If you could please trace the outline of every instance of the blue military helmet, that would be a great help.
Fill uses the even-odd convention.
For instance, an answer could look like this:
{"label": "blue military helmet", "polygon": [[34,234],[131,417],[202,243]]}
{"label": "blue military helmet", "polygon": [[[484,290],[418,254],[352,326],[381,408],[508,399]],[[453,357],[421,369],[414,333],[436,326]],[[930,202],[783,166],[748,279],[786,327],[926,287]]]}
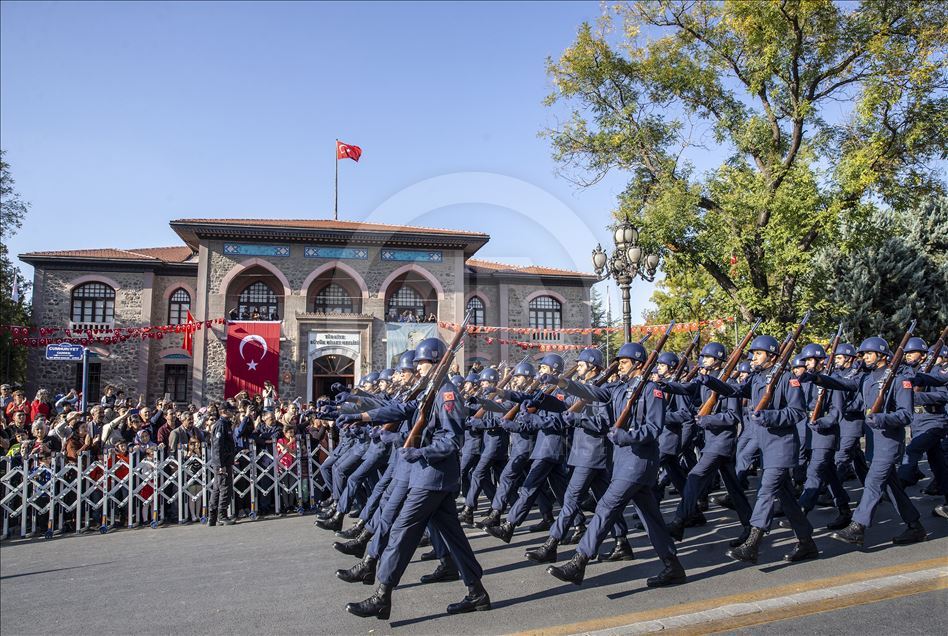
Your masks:
{"label": "blue military helmet", "polygon": [[594,348],[588,348],[580,352],[577,359],[579,361],[585,362],[600,369],[604,367],[604,361],[602,352],[598,349]]}
{"label": "blue military helmet", "polygon": [[906,353],[915,352],[926,353],[930,350],[927,344],[921,337],[910,337],[903,351]]}
{"label": "blue military helmet", "polygon": [[414,350],[409,350],[400,355],[396,369],[398,371],[414,371],[414,364],[415,354]]}
{"label": "blue military helmet", "polygon": [[495,384],[499,381],[499,374],[495,369],[487,367],[481,372],[479,376],[479,382],[487,382]]}
{"label": "blue military helmet", "polygon": [[451,383],[458,387],[460,387],[465,381],[464,377],[459,374],[451,374],[450,379]]}
{"label": "blue military helmet", "polygon": [[447,348],[444,342],[438,338],[428,338],[420,342],[415,351],[415,363],[424,362],[429,362],[435,364],[439,362],[447,352]]}
{"label": "blue military helmet", "polygon": [[636,342],[630,342],[622,345],[615,357],[618,359],[624,358],[639,362],[644,363],[647,358],[647,353],[644,346]]}
{"label": "blue military helmet", "polygon": [[792,361],[791,368],[803,368],[806,366],[802,355],[796,355]]}
{"label": "blue military helmet", "polygon": [[[936,357],[948,358],[948,345],[944,345],[941,349],[940,352],[938,352]],[[934,351],[934,345],[931,350]]]}
{"label": "blue military helmet", "polygon": [[891,356],[891,351],[888,344],[884,338],[878,336],[866,338],[859,346],[857,353],[861,354],[865,353],[872,352],[886,356]]}
{"label": "blue military helmet", "polygon": [[768,335],[761,335],[754,338],[749,348],[749,352],[758,351],[764,351],[770,354],[777,355],[780,349],[780,344],[776,338]]}
{"label": "blue military helmet", "polygon": [[391,381],[394,376],[395,369],[391,368],[387,368],[382,370],[379,374],[378,379],[386,381]]}
{"label": "blue military helmet", "polygon": [[363,380],[365,384],[373,384],[378,381],[380,373],[376,372],[371,372],[365,376]]}
{"label": "blue military helmet", "polygon": [[664,364],[670,368],[673,368],[677,366],[679,362],[679,356],[673,352],[662,352],[657,358],[657,363]]}
{"label": "blue military helmet", "polygon": [[752,367],[750,361],[745,360],[738,363],[736,369],[738,373],[752,373]]}
{"label": "blue military helmet", "polygon": [[851,357],[855,357],[857,354],[856,348],[850,343],[840,343],[837,347],[835,354],[840,355]]}
{"label": "blue military helmet", "polygon": [[721,343],[715,342],[710,342],[705,344],[700,353],[700,357],[711,357],[723,362],[727,356],[726,348]]}
{"label": "blue military helmet", "polygon": [[548,366],[554,374],[558,374],[562,372],[565,364],[564,360],[560,355],[553,353],[543,356],[539,362],[539,364]]}
{"label": "blue military helmet", "polygon": [[513,376],[523,376],[533,378],[536,373],[535,369],[531,363],[525,361],[520,363],[515,367],[513,372]]}
{"label": "blue military helmet", "polygon": [[810,358],[825,359],[828,357],[826,352],[823,346],[817,343],[811,343],[804,346],[799,356],[802,361]]}
{"label": "blue military helmet", "polygon": [[471,383],[477,383],[479,380],[479,376],[475,371],[471,371],[465,379],[464,377],[464,382]]}

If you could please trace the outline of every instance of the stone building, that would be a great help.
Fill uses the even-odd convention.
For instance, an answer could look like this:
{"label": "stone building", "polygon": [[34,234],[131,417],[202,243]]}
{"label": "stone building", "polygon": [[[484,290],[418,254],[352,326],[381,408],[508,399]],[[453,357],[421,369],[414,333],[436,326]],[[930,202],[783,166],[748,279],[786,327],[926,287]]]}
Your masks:
{"label": "stone building", "polygon": [[[543,267],[516,267],[473,258],[490,236],[476,232],[328,220],[184,219],[170,222],[184,245],[160,248],[51,251],[22,254],[20,258],[34,267],[33,312],[35,324],[81,330],[185,323],[189,311],[195,320],[272,320],[280,323],[279,382],[281,395],[318,396],[334,381],[353,382],[370,370],[389,366],[393,357],[422,338],[437,333],[437,321],[457,323],[472,309],[475,324],[543,329],[591,326],[590,288],[597,278],[590,274]],[[191,355],[182,347],[183,334],[165,334],[161,340],[133,338],[121,343],[92,347],[89,394],[93,400],[107,383],[123,388],[128,396],[144,395],[149,401],[168,393],[175,401],[200,403],[222,398],[224,388],[227,324],[195,332]],[[45,360],[42,348],[29,353],[28,384],[60,390],[79,385],[81,365]],[[468,368],[475,358],[486,364],[522,356],[520,347],[471,336],[458,357],[462,368]],[[508,337],[540,344],[589,344],[590,336],[537,332]]]}

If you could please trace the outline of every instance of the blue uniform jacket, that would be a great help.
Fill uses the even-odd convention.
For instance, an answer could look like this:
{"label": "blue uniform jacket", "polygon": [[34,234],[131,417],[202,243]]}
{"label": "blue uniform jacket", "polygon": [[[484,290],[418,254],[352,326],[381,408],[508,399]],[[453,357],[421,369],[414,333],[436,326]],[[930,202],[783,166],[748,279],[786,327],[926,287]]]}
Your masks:
{"label": "blue uniform jacket", "polygon": [[508,431],[502,427],[501,422],[502,414],[486,410],[482,418],[469,418],[470,427],[483,433],[483,447],[481,453],[482,458],[497,460],[506,458],[510,440]]}
{"label": "blue uniform jacket", "polygon": [[[719,396],[714,408],[710,414],[700,419],[697,424],[704,431],[705,439],[703,453],[720,456],[728,456],[733,457],[736,451],[737,430],[743,416],[743,400],[733,397]],[[712,389],[703,385],[696,379],[686,384],[667,381],[662,384],[668,393],[697,396],[695,403],[702,404],[712,395]]]}
{"label": "blue uniform jacket", "polygon": [[948,416],[946,416],[945,406],[948,401],[948,386],[937,386],[937,375],[940,371],[947,379],[948,377],[943,369],[935,368],[927,377],[916,368],[909,367],[906,374],[910,376],[915,388],[911,431],[914,436],[929,430],[946,428],[948,424]]}
{"label": "blue uniform jacket", "polygon": [[[567,427],[562,413],[539,409],[536,413],[530,413],[525,409],[521,409],[517,418],[521,424],[521,432],[536,433],[536,439],[530,456],[530,460],[544,460],[558,463],[564,461],[568,450]],[[508,396],[515,401],[521,402],[531,398],[532,393],[508,392]],[[550,397],[565,401],[566,395],[561,391],[556,390]]]}

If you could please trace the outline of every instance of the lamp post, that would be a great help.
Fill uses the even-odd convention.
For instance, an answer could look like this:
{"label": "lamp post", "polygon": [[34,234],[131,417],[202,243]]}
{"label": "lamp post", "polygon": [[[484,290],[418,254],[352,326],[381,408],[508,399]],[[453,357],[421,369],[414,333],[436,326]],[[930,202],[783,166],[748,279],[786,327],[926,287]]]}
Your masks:
{"label": "lamp post", "polygon": [[637,276],[649,282],[654,280],[660,258],[658,254],[646,254],[638,243],[639,232],[627,219],[615,226],[613,237],[615,248],[611,256],[599,245],[592,251],[592,260],[596,274],[600,281],[605,280],[611,276],[616,281],[622,293],[623,313],[623,320],[626,342],[631,341],[631,307],[630,288],[632,282]]}

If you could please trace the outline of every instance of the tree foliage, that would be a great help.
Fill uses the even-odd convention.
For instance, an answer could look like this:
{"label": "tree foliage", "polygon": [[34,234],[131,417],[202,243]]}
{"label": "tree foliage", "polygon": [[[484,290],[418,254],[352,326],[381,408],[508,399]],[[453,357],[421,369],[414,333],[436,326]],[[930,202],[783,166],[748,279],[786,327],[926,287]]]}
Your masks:
{"label": "tree foliage", "polygon": [[[23,302],[23,297],[29,285],[11,261],[7,245],[9,240],[19,229],[29,209],[29,204],[21,199],[14,187],[15,183],[8,164],[4,159],[5,152],[0,149],[0,240],[0,300],[0,324],[27,325],[30,321],[30,308]],[[2,381],[21,381],[25,379],[26,352],[24,347],[13,347],[11,333],[0,333],[0,373]],[[13,291],[15,281],[20,295],[19,302],[13,302]]]}
{"label": "tree foliage", "polygon": [[[572,115],[547,133],[563,169],[582,185],[591,185],[615,168],[630,175],[614,214],[640,225],[645,244],[663,255],[671,277],[700,270],[707,286],[720,292],[721,307],[748,319],[761,314],[775,327],[792,323],[815,296],[814,258],[829,245],[846,249],[885,238],[874,223],[880,209],[906,209],[930,194],[944,192],[943,176],[935,167],[948,145],[947,4],[936,0],[864,0],[858,3],[835,3],[828,0],[777,0],[711,2],[660,0],[611,6],[597,27],[583,23],[573,44],[548,65],[554,86],[549,105],[567,104]],[[698,174],[690,160],[698,152],[721,157],[714,168]]]}

